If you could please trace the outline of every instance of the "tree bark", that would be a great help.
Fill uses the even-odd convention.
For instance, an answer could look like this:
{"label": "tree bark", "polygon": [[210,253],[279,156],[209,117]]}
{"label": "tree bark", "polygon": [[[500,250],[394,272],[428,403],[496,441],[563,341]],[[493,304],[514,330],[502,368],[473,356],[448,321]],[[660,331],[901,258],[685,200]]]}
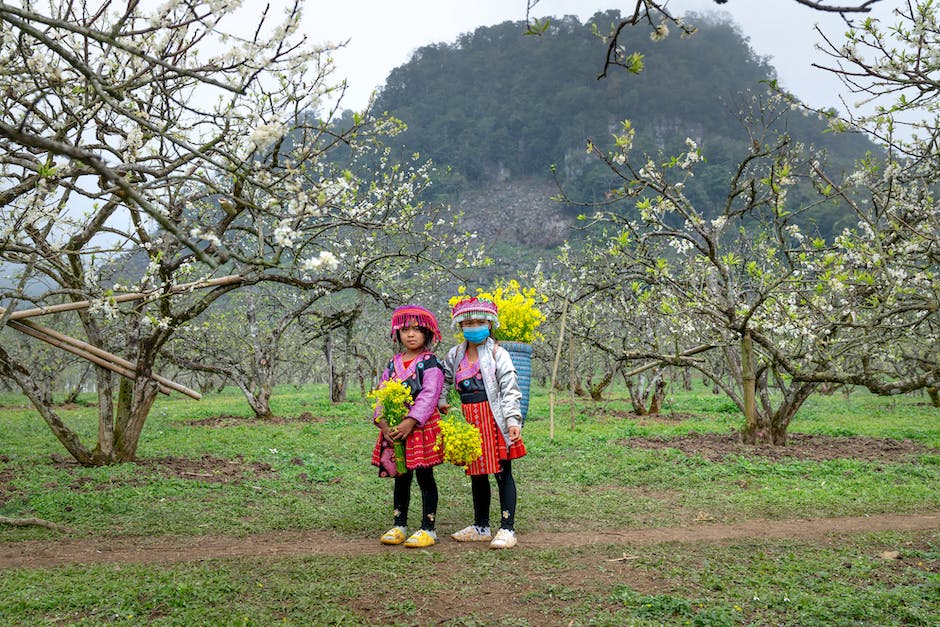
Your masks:
{"label": "tree bark", "polygon": [[755,371],[752,340],[749,332],[745,332],[741,344],[741,379],[745,424],[741,434],[743,442],[747,444],[762,444],[771,442],[772,435],[769,422],[764,415],[757,411],[756,396],[756,376]]}
{"label": "tree bark", "polygon": [[647,388],[643,385],[637,386],[632,379],[627,379],[626,385],[630,398],[634,413],[640,416],[646,415],[647,411],[646,406]]}
{"label": "tree bark", "polygon": [[605,373],[603,378],[598,383],[594,384],[591,378],[588,379],[588,388],[591,399],[596,402],[603,400],[603,392],[611,384],[616,371],[615,369]]}
{"label": "tree bark", "polygon": [[927,388],[927,392],[931,400],[932,405],[935,407],[940,408],[940,387],[934,387],[932,386]]}
{"label": "tree bark", "polygon": [[665,378],[659,375],[657,375],[650,405],[648,412],[649,415],[659,415],[661,411],[661,407],[665,396],[666,382]]}
{"label": "tree bark", "polygon": [[817,385],[810,383],[808,384],[804,383],[794,392],[789,394],[781,404],[771,420],[771,443],[778,446],[785,446],[787,443],[787,431],[792,418],[805,401],[816,391]]}
{"label": "tree bark", "polygon": [[64,403],[68,404],[72,403],[76,403],[84,385],[87,377],[91,369],[91,365],[90,363],[84,368],[83,372],[76,382],[67,392]]}
{"label": "tree bark", "polygon": [[129,462],[135,459],[140,436],[150,410],[157,395],[159,387],[155,381],[146,376],[138,373],[137,380],[132,382],[122,378],[121,390],[128,389],[129,398],[126,407],[126,414],[119,409],[117,423],[115,430],[115,446],[114,461],[121,462]]}

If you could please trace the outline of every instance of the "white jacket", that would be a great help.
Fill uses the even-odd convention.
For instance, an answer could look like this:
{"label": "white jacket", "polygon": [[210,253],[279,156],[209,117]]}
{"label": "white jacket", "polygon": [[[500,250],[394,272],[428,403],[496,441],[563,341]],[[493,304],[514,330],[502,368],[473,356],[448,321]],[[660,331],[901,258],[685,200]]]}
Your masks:
{"label": "white jacket", "polygon": [[[487,338],[484,343],[478,346],[480,370],[488,400],[497,425],[509,447],[508,428],[512,426],[521,427],[522,423],[520,406],[522,395],[519,387],[515,368],[507,351],[495,343],[492,338]],[[467,350],[467,343],[463,342],[449,350],[447,356],[442,362],[445,380],[444,388],[445,392],[441,394],[439,405],[446,404],[448,386],[454,384],[454,375]]]}

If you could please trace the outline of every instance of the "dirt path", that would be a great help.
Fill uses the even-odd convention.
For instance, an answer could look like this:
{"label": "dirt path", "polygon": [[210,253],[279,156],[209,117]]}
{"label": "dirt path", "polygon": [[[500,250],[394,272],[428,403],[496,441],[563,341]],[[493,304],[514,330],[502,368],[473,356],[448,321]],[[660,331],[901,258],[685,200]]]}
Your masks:
{"label": "dirt path", "polygon": [[[373,554],[404,549],[380,545],[375,538],[350,538],[323,531],[281,532],[242,537],[214,536],[127,537],[102,539],[70,539],[59,541],[28,541],[0,544],[0,569],[53,567],[75,564],[118,563],[173,563],[221,558],[335,556]],[[684,527],[602,530],[575,533],[535,532],[521,535],[518,549],[620,544],[633,546],[673,542],[717,542],[749,538],[826,538],[832,536],[894,530],[899,531],[940,530],[940,511],[917,514],[782,520],[755,520],[730,524],[704,522]],[[445,538],[430,550],[444,552],[485,549],[487,544],[464,545]]]}

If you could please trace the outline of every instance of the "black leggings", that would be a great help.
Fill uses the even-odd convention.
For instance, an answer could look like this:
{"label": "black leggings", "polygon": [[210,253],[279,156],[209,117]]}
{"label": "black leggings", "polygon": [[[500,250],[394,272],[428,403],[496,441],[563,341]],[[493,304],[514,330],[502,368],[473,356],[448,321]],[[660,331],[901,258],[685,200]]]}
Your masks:
{"label": "black leggings", "polygon": [[407,526],[408,513],[411,497],[412,476],[416,476],[418,485],[421,491],[423,506],[423,513],[421,529],[434,530],[435,525],[436,511],[438,503],[438,490],[433,473],[433,468],[427,467],[409,471],[394,478],[393,506],[394,510],[394,525],[399,526]]}
{"label": "black leggings", "polygon": [[[514,525],[517,497],[516,487],[511,470],[511,460],[500,460],[500,472],[494,474],[498,489],[501,513],[500,520],[500,527],[509,530],[514,530]],[[471,475],[472,494],[474,507],[474,524],[481,527],[490,527],[489,514],[491,499],[491,488],[488,475]]]}

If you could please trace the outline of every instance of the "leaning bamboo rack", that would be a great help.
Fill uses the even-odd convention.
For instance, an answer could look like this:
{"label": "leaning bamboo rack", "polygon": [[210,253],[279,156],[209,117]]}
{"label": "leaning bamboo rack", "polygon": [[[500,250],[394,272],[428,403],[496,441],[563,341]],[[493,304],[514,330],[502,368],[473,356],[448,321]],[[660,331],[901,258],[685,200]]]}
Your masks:
{"label": "leaning bamboo rack", "polygon": [[[91,305],[91,301],[84,300],[45,307],[41,307],[15,311],[6,316],[8,326],[24,334],[66,351],[107,369],[131,380],[136,380],[135,367],[133,363],[81,340],[63,334],[27,319],[34,317],[59,312],[86,309]],[[213,279],[174,286],[167,291],[166,295],[210,287],[214,287],[242,282],[245,278],[240,275],[230,275]],[[151,375],[161,393],[168,394],[174,390],[197,400],[201,399],[201,394],[180,384],[158,375]],[[120,303],[156,297],[155,292],[135,292],[117,295],[113,302]],[[7,313],[0,307],[0,317]]]}

